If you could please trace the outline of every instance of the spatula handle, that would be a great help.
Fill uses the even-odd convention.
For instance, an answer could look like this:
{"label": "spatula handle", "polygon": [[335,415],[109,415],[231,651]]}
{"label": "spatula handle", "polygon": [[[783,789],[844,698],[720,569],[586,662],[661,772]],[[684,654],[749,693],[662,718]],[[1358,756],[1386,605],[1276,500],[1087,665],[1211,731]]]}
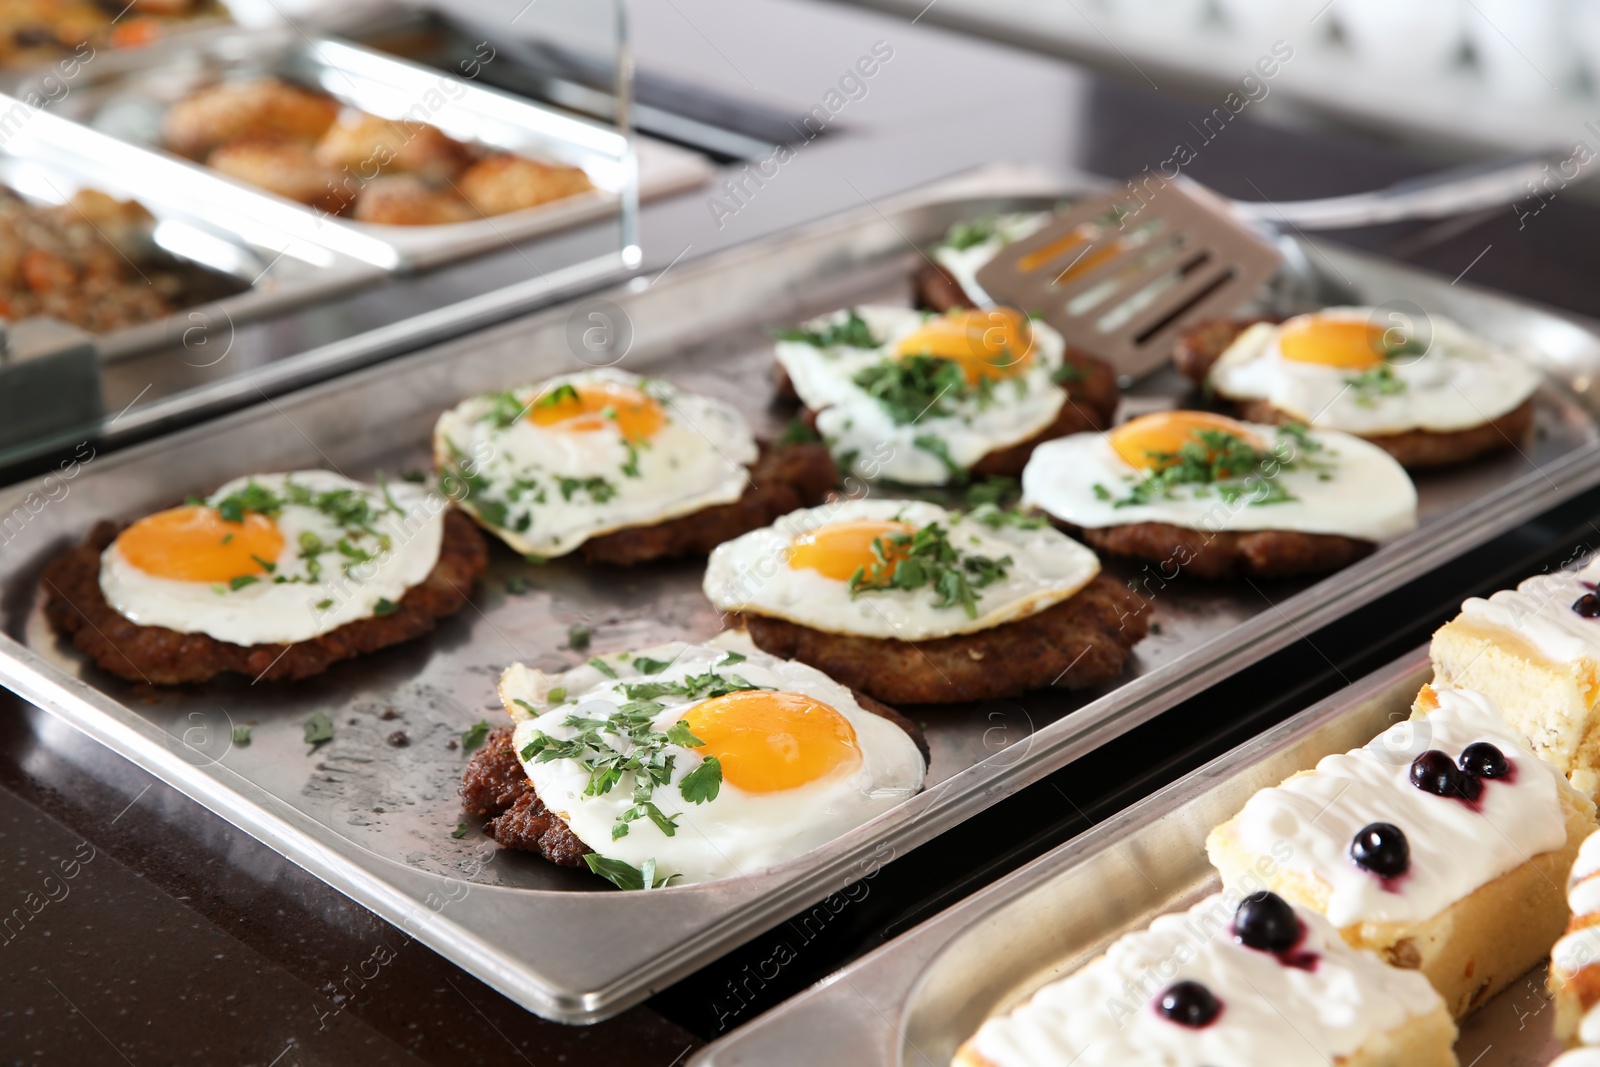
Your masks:
{"label": "spatula handle", "polygon": [[1446,170],[1367,193],[1305,201],[1267,202],[1234,201],[1235,208],[1251,220],[1272,226],[1319,230],[1350,228],[1413,219],[1438,218],[1504,205],[1509,208],[1536,192],[1544,196],[1588,175],[1562,172],[1576,170],[1574,162],[1565,156],[1547,153],[1526,155]]}

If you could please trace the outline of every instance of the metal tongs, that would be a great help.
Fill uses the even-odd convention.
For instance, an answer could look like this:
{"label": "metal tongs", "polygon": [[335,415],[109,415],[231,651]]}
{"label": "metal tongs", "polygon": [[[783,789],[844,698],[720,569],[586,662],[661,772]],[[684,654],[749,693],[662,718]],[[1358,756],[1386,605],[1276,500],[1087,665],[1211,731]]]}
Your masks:
{"label": "metal tongs", "polygon": [[1406,220],[1446,217],[1522,200],[1549,180],[1556,156],[1532,155],[1447,170],[1369,193],[1295,202],[1246,202],[1227,199],[1181,175],[1169,180],[1147,172],[1116,191],[1078,203],[1036,233],[1007,246],[977,273],[977,282],[996,302],[1040,314],[1073,346],[1109,362],[1122,375],[1139,377],[1166,363],[1177,335],[1193,323],[1233,312],[1284,269],[1310,277],[1310,265],[1285,231],[1342,229]]}

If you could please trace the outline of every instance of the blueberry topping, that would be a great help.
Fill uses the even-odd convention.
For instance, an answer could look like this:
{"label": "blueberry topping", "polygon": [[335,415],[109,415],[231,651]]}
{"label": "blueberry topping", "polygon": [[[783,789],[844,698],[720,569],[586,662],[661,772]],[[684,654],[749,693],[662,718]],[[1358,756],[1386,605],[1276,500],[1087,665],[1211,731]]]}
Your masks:
{"label": "blueberry topping", "polygon": [[1184,981],[1175,984],[1162,993],[1156,1009],[1164,1017],[1180,1025],[1192,1028],[1202,1028],[1214,1021],[1221,1012],[1223,1005],[1204,985],[1193,981]]}
{"label": "blueberry topping", "polygon": [[1581,617],[1588,619],[1600,618],[1600,595],[1592,592],[1581,595],[1572,605],[1572,610]]}
{"label": "blueberry topping", "polygon": [[1481,795],[1481,783],[1456,765],[1446,753],[1438,750],[1428,750],[1413,760],[1410,771],[1410,780],[1415,787],[1433,795],[1475,802]]}
{"label": "blueberry topping", "polygon": [[1379,822],[1368,825],[1358,832],[1351,845],[1350,854],[1357,865],[1385,879],[1397,878],[1406,873],[1409,867],[1409,845],[1403,832],[1392,824]]}
{"label": "blueberry topping", "polygon": [[1302,934],[1300,921],[1289,904],[1272,892],[1260,892],[1246,898],[1237,909],[1233,925],[1233,934],[1236,941],[1249,948],[1277,954],[1287,952],[1299,942]]}
{"label": "blueberry topping", "polygon": [[1511,765],[1499,748],[1489,742],[1477,742],[1468,746],[1462,752],[1459,763],[1461,770],[1475,779],[1497,779],[1507,777]]}

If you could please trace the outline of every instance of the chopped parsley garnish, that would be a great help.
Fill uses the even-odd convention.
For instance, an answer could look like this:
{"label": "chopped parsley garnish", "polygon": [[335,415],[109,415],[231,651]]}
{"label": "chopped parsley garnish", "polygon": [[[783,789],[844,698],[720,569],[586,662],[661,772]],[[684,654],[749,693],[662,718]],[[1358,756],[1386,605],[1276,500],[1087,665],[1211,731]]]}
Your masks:
{"label": "chopped parsley garnish", "polygon": [[736,651],[729,651],[724,659],[719,662],[717,666],[728,666],[743,662],[748,658],[746,656]]}
{"label": "chopped parsley garnish", "polygon": [[944,242],[946,246],[958,251],[965,250],[986,243],[998,235],[998,218],[988,217],[974,220],[958,222],[952,225],[947,232]]}
{"label": "chopped parsley garnish", "polygon": [[505,591],[511,595],[522,595],[530,591],[533,587],[531,580],[524,576],[514,576],[505,582]]}
{"label": "chopped parsley garnish", "polygon": [[[1129,487],[1128,496],[1114,500],[1114,507],[1138,506],[1162,499],[1176,499],[1179,486],[1195,486],[1194,496],[1215,495],[1229,505],[1244,501],[1251,506],[1263,506],[1296,500],[1278,480],[1281,473],[1299,469],[1326,471],[1326,465],[1310,457],[1322,447],[1308,436],[1304,427],[1294,424],[1281,426],[1277,443],[1269,449],[1259,449],[1241,438],[1219,430],[1194,430],[1189,441],[1174,452],[1149,452],[1154,465]],[[1113,496],[1103,486],[1096,488],[1096,496],[1104,500]]]}
{"label": "chopped parsley garnish", "polygon": [[528,408],[512,391],[508,390],[484,395],[484,399],[490,401],[490,408],[478,420],[493,422],[497,428],[503,429],[512,426],[526,414]]}
{"label": "chopped parsley garnish", "polygon": [[799,419],[791,421],[779,439],[778,444],[783,447],[789,447],[801,444],[821,442],[820,437],[815,430]]}
{"label": "chopped parsley garnish", "polygon": [[564,687],[557,687],[549,690],[546,699],[551,706],[557,706],[565,702],[567,698],[567,689]]}
{"label": "chopped parsley garnish", "polygon": [[631,440],[624,439],[628,457],[625,463],[621,465],[620,470],[625,477],[634,478],[640,478],[641,474],[638,465],[639,451]]}
{"label": "chopped parsley garnish", "polygon": [[714,800],[718,795],[722,779],[722,772],[720,761],[714,756],[707,756],[699,767],[684,777],[680,783],[680,791],[685,800],[696,804]]}
{"label": "chopped parsley garnish", "polygon": [[451,833],[452,838],[459,839],[464,838],[468,832],[468,826],[463,822],[458,822],[457,826]]}
{"label": "chopped parsley garnish", "polygon": [[247,724],[233,725],[231,738],[234,745],[243,746],[248,746],[251,742],[252,727]]}
{"label": "chopped parsley garnish", "polygon": [[1373,407],[1379,397],[1398,395],[1406,391],[1406,384],[1395,375],[1391,367],[1386,364],[1345,379],[1344,384],[1351,388],[1355,396],[1355,404],[1364,407]]}
{"label": "chopped parsley garnish", "polygon": [[601,673],[606,676],[613,679],[617,679],[618,675],[613,667],[602,659],[598,657],[593,657],[588,661],[588,665],[592,666]]}
{"label": "chopped parsley garnish", "polygon": [[660,660],[636,655],[633,660],[634,667],[644,674],[651,675],[658,674],[671,665],[671,661]]}
{"label": "chopped parsley garnish", "polygon": [[324,713],[319,711],[313,714],[304,725],[304,742],[313,745],[319,745],[331,740],[334,736],[332,723],[329,717]]}
{"label": "chopped parsley garnish", "polygon": [[874,538],[872,549],[875,561],[872,565],[859,568],[849,581],[852,595],[881,590],[913,591],[930,585],[935,593],[934,606],[938,608],[960,605],[969,618],[976,618],[977,591],[1005,577],[1012,560],[1009,556],[996,560],[980,555],[963,553],[952,544],[946,531],[937,523],[932,523],[912,533],[896,532]]}
{"label": "chopped parsley garnish", "polygon": [[1038,529],[1047,525],[1047,520],[1041,515],[1023,511],[1016,508],[1003,508],[994,504],[981,504],[968,513],[968,517],[994,530],[1008,526],[1018,529],[1027,530]]}
{"label": "chopped parsley garnish", "polygon": [[987,504],[999,506],[1006,505],[1020,497],[1021,489],[1019,479],[1001,475],[992,475],[979,482],[975,482],[967,488],[965,496],[967,505],[974,508]]}
{"label": "chopped parsley garnish", "polygon": [[588,648],[592,637],[592,629],[584,622],[575,622],[569,626],[567,637],[568,647],[575,651],[581,651]]}
{"label": "chopped parsley garnish", "polygon": [[1058,386],[1066,386],[1085,379],[1087,375],[1076,366],[1070,363],[1065,362],[1051,374],[1051,381]]}
{"label": "chopped parsley garnish", "polygon": [[535,401],[532,407],[538,409],[557,406],[569,402],[581,402],[581,398],[575,387],[569,383],[563,383]]}
{"label": "chopped parsley garnish", "polygon": [[398,605],[384,598],[380,598],[373,607],[374,614],[378,617],[384,617],[395,613],[398,609]]}
{"label": "chopped parsley garnish", "polygon": [[481,746],[484,742],[490,729],[488,722],[484,720],[480,720],[461,734],[461,746],[464,754],[472,751]]}
{"label": "chopped parsley garnish", "polygon": [[965,399],[972,393],[963,370],[955,361],[927,355],[911,355],[901,358],[889,359],[863,368],[852,377],[853,383],[878,402],[898,426],[912,424],[927,416],[938,417],[954,414],[948,404]]}
{"label": "chopped parsley garnish", "polygon": [[[319,492],[287,478],[278,492],[252,481],[211,505],[225,522],[242,523],[247,514],[255,513],[274,518],[290,505],[315,509],[347,533],[331,546],[309,531],[300,534],[297,558],[305,562],[305,575],[280,575],[278,563],[255,556],[250,557],[278,584],[316,583],[322,576],[321,554],[336,550],[345,558],[344,571],[348,577],[351,567],[376,560],[392,547],[392,538],[375,527],[385,513],[405,514],[380,476],[381,503],[369,493],[347,487]],[[256,576],[237,576],[227,584],[235,591],[262,580]]]}
{"label": "chopped parsley garnish", "polygon": [[428,472],[421,469],[411,468],[400,472],[400,479],[406,482],[416,484],[426,484],[429,478]]}
{"label": "chopped parsley garnish", "polygon": [[558,480],[561,494],[564,501],[570,501],[574,493],[580,491],[586,492],[593,503],[604,504],[616,496],[616,488],[604,478],[596,476],[587,478],[560,477]]}
{"label": "chopped parsley garnish", "polygon": [[584,855],[584,860],[591,871],[625,890],[655,889],[662,888],[679,876],[674,875],[655,878],[656,862],[654,858],[647,859],[639,869],[621,860],[601,856],[595,853]]}
{"label": "chopped parsley garnish", "polygon": [[865,349],[878,348],[883,342],[873,336],[868,324],[853,307],[847,313],[846,318],[815,330],[800,328],[789,328],[776,331],[775,336],[778,340],[804,343],[820,348],[843,346]]}
{"label": "chopped parsley garnish", "polygon": [[[654,790],[671,782],[677,757],[666,748],[694,749],[704,744],[680,718],[664,731],[655,729],[652,722],[666,709],[655,697],[674,694],[694,701],[738,690],[761,688],[735,676],[722,676],[713,671],[687,677],[681,682],[648,682],[621,686],[629,701],[602,719],[569,712],[562,721],[562,727],[576,732],[573,737],[560,739],[538,730],[518,753],[524,762],[575,761],[588,775],[584,796],[605,796],[632,775],[632,806],[619,815],[611,828],[613,841],[629,834],[632,822],[646,818],[668,837],[676,835],[676,817],[664,814],[653,802]],[[721,784],[721,766],[715,757],[707,756],[701,764],[679,781],[678,790],[684,800],[694,805],[716,798]]]}

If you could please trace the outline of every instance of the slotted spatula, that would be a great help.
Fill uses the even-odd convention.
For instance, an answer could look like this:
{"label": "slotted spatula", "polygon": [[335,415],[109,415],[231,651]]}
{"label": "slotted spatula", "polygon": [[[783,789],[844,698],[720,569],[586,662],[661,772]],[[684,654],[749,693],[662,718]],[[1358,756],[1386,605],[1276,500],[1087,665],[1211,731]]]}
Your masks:
{"label": "slotted spatula", "polygon": [[1244,203],[1227,200],[1184,177],[1168,181],[1149,179],[1076,204],[1031,236],[1006,246],[977,273],[977,283],[995,302],[1039,314],[1073,346],[1109,362],[1119,374],[1139,378],[1167,362],[1178,332],[1197,321],[1228,314],[1257,294],[1283,263],[1278,226],[1333,229],[1416,218],[1441,217],[1515,201],[1546,172],[1553,156],[1537,155],[1453,169],[1366,194],[1292,203]]}

